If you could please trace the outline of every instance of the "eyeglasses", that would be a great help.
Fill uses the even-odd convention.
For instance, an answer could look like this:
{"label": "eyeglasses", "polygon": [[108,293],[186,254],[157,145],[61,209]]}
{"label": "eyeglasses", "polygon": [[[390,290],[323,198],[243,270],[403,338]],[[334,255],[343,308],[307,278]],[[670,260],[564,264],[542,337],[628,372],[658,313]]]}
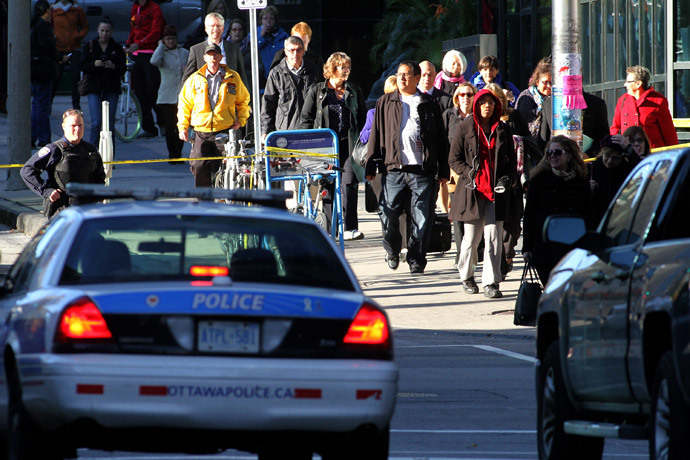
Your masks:
{"label": "eyeglasses", "polygon": [[285,48],[285,52],[288,53],[297,53],[302,51],[302,48],[298,47],[299,48]]}
{"label": "eyeglasses", "polygon": [[336,69],[342,72],[351,72],[351,67],[339,66],[337,66]]}
{"label": "eyeglasses", "polygon": [[538,82],[544,86],[552,86],[552,82],[549,80],[542,80]]}
{"label": "eyeglasses", "polygon": [[634,138],[630,140],[631,143],[636,144],[643,144],[645,143],[645,139],[643,138]]}
{"label": "eyeglasses", "polygon": [[474,93],[458,93],[458,97],[473,97],[474,95]]}
{"label": "eyeglasses", "polygon": [[558,157],[567,152],[564,151],[566,150],[560,149],[552,149],[547,152],[547,156],[550,157]]}
{"label": "eyeglasses", "polygon": [[396,74],[397,79],[398,78],[403,78],[408,79],[415,75],[411,73],[406,73],[400,72]]}

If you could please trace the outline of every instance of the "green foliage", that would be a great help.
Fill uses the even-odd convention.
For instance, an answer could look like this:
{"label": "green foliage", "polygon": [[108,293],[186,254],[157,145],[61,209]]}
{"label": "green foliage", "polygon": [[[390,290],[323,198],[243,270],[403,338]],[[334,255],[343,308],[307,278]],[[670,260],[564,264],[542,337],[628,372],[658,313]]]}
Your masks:
{"label": "green foliage", "polygon": [[477,10],[477,0],[386,0],[386,11],[381,21],[375,28],[374,41],[370,54],[370,59],[374,69],[384,69],[403,59],[411,59],[417,61],[429,60],[439,68],[443,57],[442,46],[443,41],[477,34],[476,14]]}

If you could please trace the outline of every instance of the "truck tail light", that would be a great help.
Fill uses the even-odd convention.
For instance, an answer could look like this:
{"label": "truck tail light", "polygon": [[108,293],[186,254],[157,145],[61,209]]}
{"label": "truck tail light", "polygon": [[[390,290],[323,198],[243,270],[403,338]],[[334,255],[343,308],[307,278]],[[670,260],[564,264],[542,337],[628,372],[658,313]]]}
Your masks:
{"label": "truck tail light", "polygon": [[389,346],[390,338],[389,324],[386,315],[379,308],[365,302],[360,308],[357,314],[351,324],[348,331],[343,340],[344,343],[352,344],[375,345]]}
{"label": "truck tail light", "polygon": [[82,297],[73,302],[65,308],[59,320],[55,342],[64,343],[81,339],[111,339],[112,335],[100,311],[92,301],[87,297]]}

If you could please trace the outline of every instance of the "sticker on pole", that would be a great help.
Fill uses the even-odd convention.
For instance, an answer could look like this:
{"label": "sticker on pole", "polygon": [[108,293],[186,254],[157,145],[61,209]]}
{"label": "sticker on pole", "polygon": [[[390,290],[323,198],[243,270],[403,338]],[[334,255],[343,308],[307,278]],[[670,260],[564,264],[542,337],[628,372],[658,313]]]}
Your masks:
{"label": "sticker on pole", "polygon": [[239,9],[245,10],[258,9],[264,9],[267,5],[267,0],[237,0],[237,5]]}

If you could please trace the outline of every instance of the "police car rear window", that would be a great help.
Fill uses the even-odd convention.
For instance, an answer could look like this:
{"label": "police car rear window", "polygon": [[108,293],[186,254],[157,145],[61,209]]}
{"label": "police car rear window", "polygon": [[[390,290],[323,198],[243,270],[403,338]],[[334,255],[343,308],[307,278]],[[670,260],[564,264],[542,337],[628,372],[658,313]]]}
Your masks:
{"label": "police car rear window", "polygon": [[198,281],[211,280],[213,275],[228,276],[234,281],[311,286],[350,291],[356,290],[347,273],[332,247],[322,233],[312,225],[266,219],[206,216],[167,216],[106,218],[85,221],[69,253],[60,281],[62,285],[105,283],[168,281]]}

